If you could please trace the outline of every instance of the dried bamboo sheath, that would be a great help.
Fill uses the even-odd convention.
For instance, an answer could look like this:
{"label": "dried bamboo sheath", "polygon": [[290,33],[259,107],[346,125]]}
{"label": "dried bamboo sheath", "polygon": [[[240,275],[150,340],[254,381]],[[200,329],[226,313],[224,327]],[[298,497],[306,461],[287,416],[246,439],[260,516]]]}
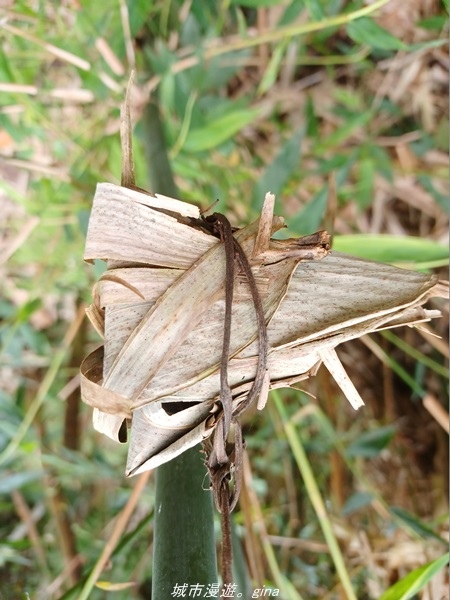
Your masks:
{"label": "dried bamboo sheath", "polygon": [[[84,259],[104,259],[109,267],[94,289],[94,301],[87,314],[104,339],[104,347],[90,355],[82,365],[82,399],[94,407],[94,427],[115,440],[123,440],[124,419],[130,424],[130,443],[126,471],[129,476],[158,466],[210,436],[220,416],[220,366],[225,298],[225,253],[220,240],[198,227],[199,212],[196,206],[159,195],[151,195],[106,183],[98,185],[90,221]],[[283,219],[273,216],[273,195],[267,194],[261,219],[234,233],[250,262],[263,308],[268,334],[268,363],[264,390],[289,386],[314,374],[323,361],[356,409],[364,403],[339,362],[334,349],[342,342],[388,327],[423,322],[441,314],[422,307],[433,296],[448,297],[448,286],[431,275],[413,272],[336,253],[328,253],[328,237],[324,231],[294,240],[270,240],[270,236],[283,226]],[[235,410],[244,402],[255,376],[258,355],[257,322],[246,278],[238,274],[235,280],[228,374]]]}

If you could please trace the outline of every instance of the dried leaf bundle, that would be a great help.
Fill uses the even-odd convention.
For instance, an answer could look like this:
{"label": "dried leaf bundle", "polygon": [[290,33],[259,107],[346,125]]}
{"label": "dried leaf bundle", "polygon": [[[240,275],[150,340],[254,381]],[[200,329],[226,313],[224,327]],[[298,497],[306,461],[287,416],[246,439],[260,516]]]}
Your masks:
{"label": "dried leaf bundle", "polygon": [[[130,442],[126,472],[129,476],[158,466],[210,436],[222,415],[220,403],[220,368],[225,300],[225,254],[222,242],[200,226],[198,207],[184,202],[108,184],[99,184],[95,195],[85,251],[85,260],[104,259],[109,267],[94,288],[94,301],[87,314],[104,338],[104,346],[86,358],[82,366],[82,399],[94,407],[94,427],[119,442],[125,439],[125,422],[130,427]],[[250,263],[261,301],[268,333],[268,362],[264,385],[258,405],[263,406],[269,389],[290,386],[314,374],[323,361],[355,408],[364,404],[340,363],[334,348],[344,341],[388,327],[415,324],[439,316],[439,311],[422,308],[431,296],[448,296],[448,287],[432,275],[421,274],[328,251],[328,237],[325,231],[293,240],[273,240],[269,237],[284,225],[283,218],[273,216],[273,197],[268,193],[260,219],[234,233]],[[258,358],[257,321],[246,277],[239,273],[235,279],[228,379],[232,392],[233,412],[243,405],[254,380]]]}

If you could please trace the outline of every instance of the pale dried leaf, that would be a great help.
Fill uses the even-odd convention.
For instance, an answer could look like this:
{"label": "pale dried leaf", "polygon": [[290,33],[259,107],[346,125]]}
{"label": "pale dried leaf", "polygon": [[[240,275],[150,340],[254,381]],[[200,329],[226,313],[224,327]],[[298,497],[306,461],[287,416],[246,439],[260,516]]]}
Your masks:
{"label": "pale dried leaf", "polygon": [[[139,398],[139,405],[170,394],[181,388],[188,386],[218,370],[222,351],[222,327],[224,311],[223,289],[220,287],[218,300],[211,306],[203,308],[194,302],[189,302],[189,306],[185,308],[187,323],[191,326],[195,325],[195,311],[199,312],[200,322],[186,337],[173,359],[169,360],[167,346],[164,354],[167,364],[160,366]],[[257,337],[257,323],[247,284],[237,279],[235,286],[235,300],[232,311],[231,355],[235,354]],[[296,260],[290,259],[281,263],[258,268],[256,278],[258,287],[263,299],[263,308],[267,322],[272,317],[286,292],[290,277],[296,264]],[[111,363],[110,353],[119,352],[131,332],[138,324],[143,315],[138,312],[138,306],[132,312],[128,304],[123,307],[117,306],[108,308],[106,320],[111,334],[110,345],[106,344],[106,365]],[[183,342],[183,336],[180,332],[176,342]],[[149,304],[143,304],[139,305],[143,312]],[[123,331],[121,324],[127,322],[127,330]],[[109,323],[109,319],[114,319],[114,325]],[[126,320],[123,311],[127,312]]]}
{"label": "pale dried leaf", "polygon": [[[105,258],[110,266],[95,288],[96,300],[89,316],[102,328],[104,315],[105,341],[104,358],[98,350],[83,363],[81,383],[83,399],[95,407],[95,427],[115,439],[123,438],[123,421],[132,415],[127,474],[134,474],[166,462],[211,434],[220,415],[216,401],[219,397],[224,305],[225,253],[220,241],[197,227],[198,209],[175,200],[152,196],[101,183],[96,194],[86,248],[85,259]],[[271,217],[273,198],[267,196],[263,218],[234,234],[250,260],[268,326],[269,354],[264,388],[259,405],[265,403],[269,389],[288,387],[316,373],[320,363],[325,363],[354,407],[360,406],[362,401],[337,358],[335,349],[340,343],[383,328],[421,322],[436,317],[439,311],[427,311],[421,307],[431,296],[448,296],[448,289],[434,277],[334,253],[320,260],[326,253],[327,235],[323,232],[295,240],[269,240],[269,233],[283,226],[283,219]],[[235,281],[232,314],[231,356],[228,372],[235,410],[245,400],[255,376],[258,357],[257,323],[246,280],[238,275]]]}
{"label": "pale dried leaf", "polygon": [[161,406],[161,402],[155,402],[133,411],[133,426],[131,431],[130,444],[126,468],[126,475],[131,476],[157,467],[182,453],[186,450],[202,442],[207,435],[206,419],[211,409],[211,403],[203,402],[186,409],[182,413],[188,426],[180,426],[177,415],[169,416]]}
{"label": "pale dried leaf", "polygon": [[340,361],[335,350],[327,348],[320,351],[320,358],[352,406],[356,410],[365,404],[364,403],[361,397],[345,371],[345,370]]}
{"label": "pale dried leaf", "polygon": [[[199,230],[187,226],[168,214],[156,210],[152,207],[164,207],[168,210],[196,218],[199,212],[197,207],[161,196],[151,196],[109,184],[98,184],[89,224],[84,257],[87,262],[98,258],[182,269],[189,268],[193,261],[197,260],[218,241],[215,238]],[[186,235],[188,229],[190,236]]]}

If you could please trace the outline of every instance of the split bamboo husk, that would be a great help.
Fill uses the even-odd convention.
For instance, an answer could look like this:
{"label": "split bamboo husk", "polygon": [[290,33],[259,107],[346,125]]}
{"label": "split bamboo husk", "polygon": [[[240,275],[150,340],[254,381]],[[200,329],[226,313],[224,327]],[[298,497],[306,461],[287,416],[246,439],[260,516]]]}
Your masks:
{"label": "split bamboo husk", "polygon": [[[129,448],[126,475],[134,475],[163,464],[211,435],[221,415],[219,378],[225,299],[225,254],[222,242],[202,228],[198,207],[178,200],[104,183],[97,186],[89,227],[84,258],[88,261],[104,259],[108,268],[95,287],[89,317],[104,339],[104,345],[86,358],[82,366],[82,399],[94,408],[94,427],[114,440],[125,441],[129,432]],[[341,343],[384,328],[421,323],[440,316],[440,312],[422,307],[431,297],[448,297],[448,285],[434,277],[329,251],[326,231],[293,240],[273,240],[270,235],[284,226],[283,218],[273,216],[273,195],[267,194],[260,220],[234,232],[250,263],[263,307],[268,336],[268,362],[265,381],[258,404],[261,409],[271,388],[289,387],[315,374],[322,363],[327,367],[355,410],[364,403],[344,370],[334,349]],[[228,378],[232,390],[234,410],[244,402],[254,379],[258,357],[257,322],[246,278],[238,274],[235,280]]]}

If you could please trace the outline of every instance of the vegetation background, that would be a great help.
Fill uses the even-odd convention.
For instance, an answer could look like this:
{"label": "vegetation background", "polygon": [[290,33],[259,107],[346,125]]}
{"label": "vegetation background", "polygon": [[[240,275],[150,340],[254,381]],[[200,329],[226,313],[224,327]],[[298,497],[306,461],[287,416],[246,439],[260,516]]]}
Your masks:
{"label": "vegetation background", "polygon": [[[0,297],[0,599],[75,598],[106,544],[111,543],[124,510],[137,501],[110,562],[89,598],[148,598],[152,542],[153,478],[144,486],[123,476],[127,450],[92,431],[91,409],[80,404],[77,374],[82,358],[100,342],[83,317],[98,270],[82,263],[83,245],[96,182],[120,182],[119,109],[131,68],[137,68],[138,91],[133,99],[137,184],[148,188],[145,135],[141,119],[151,91],[158,94],[170,156],[181,198],[206,208],[218,197],[218,209],[239,226],[256,217],[267,189],[277,194],[276,212],[285,216],[292,236],[334,225],[334,248],[361,256],[439,273],[447,263],[448,85],[447,4],[432,0],[381,0],[371,3],[342,0],[136,0],[39,2],[3,0],[0,5],[0,170],[1,174]],[[412,571],[442,557],[448,541],[448,483],[447,316],[426,326],[444,339],[411,329],[389,331],[343,345],[338,354],[367,404],[355,415],[325,371],[303,386],[307,393],[290,391],[270,400],[264,412],[246,417],[248,462],[244,491],[235,517],[237,534],[244,540],[248,567],[256,587],[279,587],[286,598],[345,598],[329,545],[325,542],[316,512],[313,488],[306,483],[308,466],[321,493],[357,599],[376,599]],[[409,582],[386,598],[448,599],[446,572],[433,565],[414,588]],[[299,445],[306,450],[306,464],[294,459]]]}

